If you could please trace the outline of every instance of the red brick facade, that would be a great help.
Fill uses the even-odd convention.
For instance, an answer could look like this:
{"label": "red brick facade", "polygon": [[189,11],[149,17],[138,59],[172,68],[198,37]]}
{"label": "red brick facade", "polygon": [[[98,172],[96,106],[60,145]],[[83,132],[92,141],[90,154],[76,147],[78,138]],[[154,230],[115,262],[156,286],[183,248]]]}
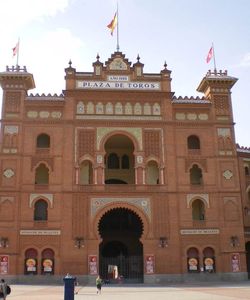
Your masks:
{"label": "red brick facade", "polygon": [[114,52],[105,64],[97,60],[93,65],[93,72],[77,72],[70,62],[65,71],[66,88],[61,95],[36,95],[27,92],[35,87],[33,76],[24,68],[8,68],[0,74],[0,81],[3,91],[0,161],[1,179],[0,199],[1,273],[16,278],[29,274],[62,276],[68,272],[89,280],[98,273],[116,282],[122,275],[125,281],[150,283],[193,278],[247,279],[247,268],[245,246],[247,242],[247,226],[250,230],[248,209],[250,198],[250,153],[249,149],[237,149],[235,142],[231,97],[231,89],[237,80],[224,72],[208,72],[197,88],[205,97],[175,97],[171,89],[171,73],[166,66],[157,74],[145,74],[139,58],[133,66],[121,52]]}

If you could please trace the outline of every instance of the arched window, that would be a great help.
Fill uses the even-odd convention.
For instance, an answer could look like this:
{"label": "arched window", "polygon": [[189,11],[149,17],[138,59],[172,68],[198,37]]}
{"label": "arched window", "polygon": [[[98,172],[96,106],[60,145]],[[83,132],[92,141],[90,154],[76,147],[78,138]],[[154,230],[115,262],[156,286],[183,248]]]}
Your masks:
{"label": "arched window", "polygon": [[204,202],[199,199],[197,199],[193,201],[192,206],[192,219],[195,220],[205,220],[205,207]]}
{"label": "arched window", "polygon": [[250,202],[250,188],[247,193],[248,197],[248,201]]}
{"label": "arched window", "polygon": [[41,134],[37,137],[37,141],[36,146],[38,148],[49,148],[50,146],[50,136],[49,136],[46,134]]}
{"label": "arched window", "polygon": [[30,248],[25,251],[25,258],[24,267],[25,265],[24,273],[27,274],[37,274],[37,258],[38,254],[36,249]]}
{"label": "arched window", "polygon": [[42,251],[42,267],[41,265],[42,274],[54,274],[54,255],[55,255],[53,250],[48,248]]}
{"label": "arched window", "polygon": [[188,272],[199,272],[199,254],[198,250],[194,247],[190,248],[189,248],[187,252],[187,266]]}
{"label": "arched window", "polygon": [[204,272],[210,272],[208,273],[215,272],[215,254],[214,249],[210,247],[206,247],[203,251],[203,258]]}
{"label": "arched window", "polygon": [[129,159],[128,155],[123,155],[122,158],[122,169],[129,169]]}
{"label": "arched window", "polygon": [[105,150],[105,168],[104,173],[105,177],[104,180],[105,184],[122,184],[120,183],[135,184],[135,171],[134,152],[135,148],[133,142],[130,138],[125,135],[121,134],[117,134],[109,137],[104,146]]}
{"label": "arched window", "polygon": [[91,161],[87,160],[86,160],[82,162],[80,166],[80,184],[92,184],[93,182],[93,167]]}
{"label": "arched window", "polygon": [[120,166],[119,162],[119,158],[117,154],[115,153],[110,153],[108,157],[107,164],[108,162],[108,169],[119,169]]}
{"label": "arched window", "polygon": [[194,164],[190,170],[190,183],[194,185],[201,185],[202,183],[202,170],[197,166],[199,165]]}
{"label": "arched window", "polygon": [[147,163],[146,170],[146,183],[149,184],[153,185],[154,184],[158,184],[159,182],[159,169],[157,163],[154,161],[150,161]]}
{"label": "arched window", "polygon": [[250,175],[249,168],[250,167],[246,166],[244,167],[245,171],[245,175],[248,175],[246,176]]}
{"label": "arched window", "polygon": [[192,136],[189,136],[187,140],[188,148],[189,149],[200,149],[200,141],[198,137],[194,135],[190,135]]}
{"label": "arched window", "polygon": [[44,184],[48,184],[49,182],[49,171],[45,164],[41,163],[36,169],[35,174],[35,184],[36,184],[40,185],[39,184],[43,185]]}
{"label": "arched window", "polygon": [[35,202],[34,209],[34,220],[37,221],[47,221],[48,219],[48,205],[46,201],[44,200],[39,200]]}

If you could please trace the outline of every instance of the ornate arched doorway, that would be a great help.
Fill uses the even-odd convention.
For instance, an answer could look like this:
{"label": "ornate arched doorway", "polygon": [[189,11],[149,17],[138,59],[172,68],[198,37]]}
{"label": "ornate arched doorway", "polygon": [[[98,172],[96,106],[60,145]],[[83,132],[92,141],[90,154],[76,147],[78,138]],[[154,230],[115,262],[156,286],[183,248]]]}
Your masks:
{"label": "ornate arched doorway", "polygon": [[138,215],[131,210],[126,208],[115,208],[104,214],[99,223],[99,227],[98,228],[102,241],[99,247],[99,272],[102,278],[111,282],[120,282],[121,280],[124,282],[136,283],[143,282],[143,247],[140,240],[143,230],[143,225],[141,220]]}

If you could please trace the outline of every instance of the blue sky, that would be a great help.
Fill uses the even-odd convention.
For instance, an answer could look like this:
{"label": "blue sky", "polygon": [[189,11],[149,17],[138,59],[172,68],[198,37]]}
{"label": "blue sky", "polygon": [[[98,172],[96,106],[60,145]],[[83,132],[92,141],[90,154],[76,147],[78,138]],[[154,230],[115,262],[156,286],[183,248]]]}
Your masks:
{"label": "blue sky", "polygon": [[[243,146],[250,146],[250,135],[248,129],[250,95],[248,91],[250,80],[250,1],[243,0],[119,0],[119,27],[120,49],[133,64],[139,54],[144,65],[144,72],[158,73],[163,67],[165,60],[172,71],[172,88],[176,96],[203,96],[195,90],[208,69],[213,69],[212,60],[208,65],[205,60],[210,47],[214,42],[217,69],[228,70],[228,75],[240,78],[232,90],[232,95],[236,137],[236,141]],[[64,70],[68,65],[68,60],[72,59],[72,65],[78,71],[92,71],[92,64],[96,59],[97,52],[102,62],[106,61],[116,49],[116,35],[111,36],[107,26],[113,17],[116,9],[117,0],[0,0],[0,31],[1,35],[0,50],[0,71],[5,71],[5,65],[13,65],[17,62],[12,56],[12,50],[20,36],[19,66],[25,65],[29,72],[33,73],[36,84],[36,89],[29,91],[33,93],[56,93],[60,94],[65,87],[64,76]]]}

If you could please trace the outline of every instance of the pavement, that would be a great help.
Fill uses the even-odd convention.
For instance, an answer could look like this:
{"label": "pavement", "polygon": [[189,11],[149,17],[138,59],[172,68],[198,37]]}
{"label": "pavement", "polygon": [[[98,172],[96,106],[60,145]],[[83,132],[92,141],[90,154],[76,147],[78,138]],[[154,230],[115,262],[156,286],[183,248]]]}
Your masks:
{"label": "pavement", "polygon": [[[110,300],[116,299],[117,300],[159,300],[163,299],[178,300],[223,300],[250,299],[250,282],[244,282],[240,283],[208,283],[200,285],[198,284],[183,284],[163,286],[147,286],[143,285],[125,286],[126,285],[114,286],[108,285],[103,286],[102,291],[100,295],[96,293],[96,288],[93,286],[77,286],[75,291],[79,292],[74,296],[74,300],[91,300],[95,299]],[[6,298],[9,300],[56,300],[69,300],[64,298],[64,286],[26,285],[11,285],[12,293]]]}

